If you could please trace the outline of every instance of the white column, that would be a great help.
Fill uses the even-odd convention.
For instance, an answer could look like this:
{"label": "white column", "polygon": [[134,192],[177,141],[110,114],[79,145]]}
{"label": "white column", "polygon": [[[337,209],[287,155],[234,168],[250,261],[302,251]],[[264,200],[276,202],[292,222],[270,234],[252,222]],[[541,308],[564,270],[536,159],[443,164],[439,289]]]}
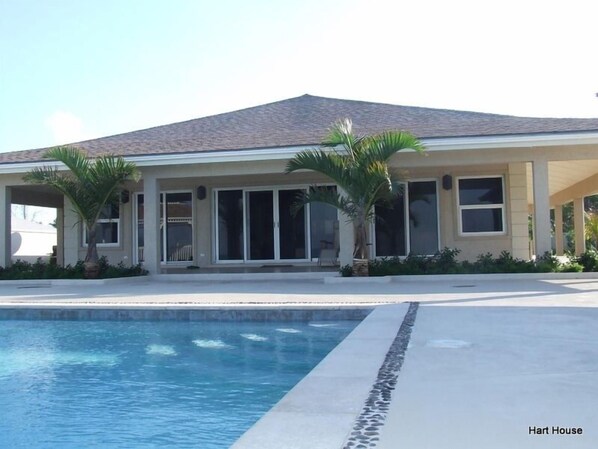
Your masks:
{"label": "white column", "polygon": [[575,242],[575,254],[579,255],[585,252],[585,230],[584,207],[584,201],[583,197],[581,198],[575,198],[573,202],[574,204],[574,220]]}
{"label": "white column", "polygon": [[152,274],[160,274],[160,245],[159,194],[159,183],[155,176],[144,175],[144,263],[143,261],[144,268]]}
{"label": "white column", "polygon": [[557,255],[564,255],[563,227],[563,212],[562,205],[555,205],[554,211],[555,215],[555,249]]}
{"label": "white column", "polygon": [[[354,241],[354,231],[352,223],[348,221],[347,217],[339,211],[339,261],[341,267],[348,265],[353,266]],[[339,193],[344,194],[344,192],[337,186]]]}
{"label": "white column", "polygon": [[12,249],[11,246],[11,188],[0,184],[0,266],[5,267],[9,266],[11,262]]}
{"label": "white column", "polygon": [[63,217],[63,251],[64,265],[75,265],[79,259],[79,249],[82,244],[80,234],[81,225],[79,217],[75,211],[70,201],[65,196],[64,200]]}
{"label": "white column", "polygon": [[534,209],[534,231],[535,251],[536,257],[540,257],[546,252],[551,250],[551,229],[549,199],[549,188],[548,165],[547,160],[536,160],[532,162],[533,173]]}
{"label": "white column", "polygon": [[58,266],[64,266],[64,240],[65,236],[64,229],[64,208],[62,207],[56,209],[56,219],[57,241],[56,262]]}
{"label": "white column", "polygon": [[530,243],[528,217],[529,217],[527,191],[527,176],[526,163],[510,163],[508,166],[509,191],[510,219],[511,249],[511,253],[513,257],[524,259],[528,259]]}

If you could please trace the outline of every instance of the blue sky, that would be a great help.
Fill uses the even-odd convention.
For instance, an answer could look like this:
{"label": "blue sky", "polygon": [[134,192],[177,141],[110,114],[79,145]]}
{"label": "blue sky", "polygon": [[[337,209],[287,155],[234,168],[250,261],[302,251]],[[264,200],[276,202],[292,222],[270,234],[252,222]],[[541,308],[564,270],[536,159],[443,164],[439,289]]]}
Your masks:
{"label": "blue sky", "polygon": [[500,2],[417,0],[305,0],[297,1],[109,0],[96,1],[66,0],[0,0],[0,151],[28,149],[125,132],[271,102],[308,93],[323,96],[410,105],[523,115],[598,117],[598,59],[595,46],[595,8],[592,1],[505,0]]}

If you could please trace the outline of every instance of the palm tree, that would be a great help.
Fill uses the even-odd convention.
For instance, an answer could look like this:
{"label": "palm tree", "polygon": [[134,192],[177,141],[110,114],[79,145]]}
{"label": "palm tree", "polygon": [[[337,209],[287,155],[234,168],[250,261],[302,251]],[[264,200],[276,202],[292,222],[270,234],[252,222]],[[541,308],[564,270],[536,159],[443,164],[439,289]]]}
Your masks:
{"label": "palm tree", "polygon": [[598,212],[590,211],[585,214],[585,233],[586,241],[596,250],[598,250]]}
{"label": "palm tree", "polygon": [[71,201],[75,211],[86,227],[88,238],[87,253],[85,259],[85,276],[89,278],[98,277],[99,271],[98,256],[96,238],[96,225],[105,206],[118,203],[118,195],[127,179],[139,180],[140,175],[134,163],[127,162],[121,157],[106,155],[91,159],[80,149],[68,146],[60,146],[49,149],[43,157],[61,161],[70,171],[60,171],[54,167],[36,167],[25,175],[23,179],[27,182],[37,184],[44,184],[55,188]]}
{"label": "palm tree", "polygon": [[374,218],[375,204],[389,203],[397,192],[388,165],[389,159],[400,150],[411,149],[421,152],[425,149],[416,137],[407,132],[389,131],[369,136],[358,136],[353,133],[351,119],[345,119],[337,122],[332,126],[328,135],[319,148],[300,152],[287,164],[286,172],[290,173],[299,170],[312,170],[331,178],[344,193],[336,192],[331,190],[314,187],[307,192],[300,201],[301,205],[313,202],[327,203],[341,211],[353,223],[355,240],[354,258],[367,260],[369,256],[367,240],[367,226]]}

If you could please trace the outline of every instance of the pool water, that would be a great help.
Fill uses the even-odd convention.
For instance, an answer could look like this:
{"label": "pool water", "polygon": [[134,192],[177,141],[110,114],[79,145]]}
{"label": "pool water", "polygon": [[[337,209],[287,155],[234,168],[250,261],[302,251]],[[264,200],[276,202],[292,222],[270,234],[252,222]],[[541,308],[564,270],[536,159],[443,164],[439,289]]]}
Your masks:
{"label": "pool water", "polygon": [[212,322],[4,321],[0,322],[0,448],[54,449],[85,448],[227,448],[303,377],[356,326],[357,321],[293,322]]}

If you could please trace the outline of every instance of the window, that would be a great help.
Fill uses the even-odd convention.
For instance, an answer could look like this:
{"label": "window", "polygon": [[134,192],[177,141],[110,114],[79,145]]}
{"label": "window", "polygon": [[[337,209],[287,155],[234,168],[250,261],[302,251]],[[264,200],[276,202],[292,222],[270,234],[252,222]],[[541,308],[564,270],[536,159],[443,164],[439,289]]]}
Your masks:
{"label": "window", "polygon": [[[119,204],[114,204],[112,205],[108,205],[103,208],[95,228],[96,232],[96,241],[98,246],[115,246],[119,245],[119,229],[120,225],[119,212]],[[88,244],[87,228],[85,226],[84,231],[84,247]]]}
{"label": "window", "polygon": [[377,205],[375,211],[376,216],[374,227],[375,253],[376,257],[405,256],[409,254],[424,255],[431,255],[437,252],[439,248],[437,186],[435,181],[414,181],[401,184],[401,189],[390,205]]}
{"label": "window", "polygon": [[460,234],[464,235],[485,234],[504,234],[505,230],[504,220],[505,214],[503,179],[500,175],[496,177],[490,177],[462,178],[458,179],[458,202],[460,226]]}
{"label": "window", "polygon": [[249,189],[215,190],[215,244],[214,248],[217,262],[235,262],[289,260],[309,260],[308,247],[309,216],[306,209],[302,208],[295,212],[292,207],[297,197],[302,195],[306,188],[278,187],[250,188]]}

